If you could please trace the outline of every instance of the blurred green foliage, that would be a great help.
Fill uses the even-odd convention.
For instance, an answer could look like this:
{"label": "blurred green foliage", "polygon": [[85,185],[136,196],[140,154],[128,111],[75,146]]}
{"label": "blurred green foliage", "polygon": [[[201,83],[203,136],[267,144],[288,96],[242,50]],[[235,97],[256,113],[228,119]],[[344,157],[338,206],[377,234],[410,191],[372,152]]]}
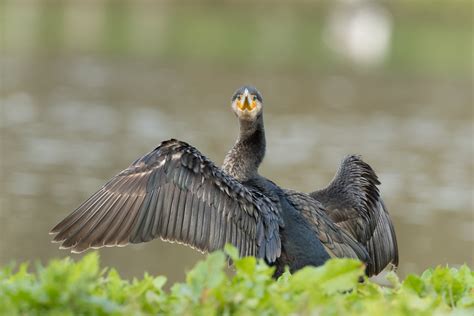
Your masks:
{"label": "blurred green foliage", "polygon": [[[42,55],[47,54],[88,54],[142,58],[150,58],[166,63],[171,62],[184,63],[207,62],[216,65],[233,65],[251,67],[270,67],[289,68],[297,70],[347,68],[345,62],[330,49],[325,41],[325,26],[329,13],[335,6],[335,1],[241,1],[206,1],[199,3],[192,1],[149,1],[141,0],[61,1],[53,0],[31,1],[1,0],[0,13],[3,21],[0,25],[0,32],[3,37],[2,49],[8,54]],[[468,0],[444,1],[399,1],[380,1],[393,18],[393,30],[390,53],[382,67],[392,72],[459,74],[470,74],[472,70],[472,2]]]}
{"label": "blurred green foliage", "polygon": [[472,315],[474,311],[474,274],[466,265],[458,268],[439,267],[425,271],[421,276],[410,275],[401,283],[394,273],[388,276],[393,288],[382,287],[366,279],[362,284],[357,281],[364,275],[364,265],[359,261],[347,259],[332,259],[319,268],[310,267],[303,269],[292,275],[286,273],[276,281],[272,279],[273,269],[252,257],[238,258],[236,248],[229,247],[225,250],[234,262],[235,272],[231,276],[226,272],[227,260],[224,252],[214,252],[188,272],[184,283],[174,284],[168,292],[163,289],[167,279],[163,276],[153,277],[147,274],[140,280],[127,281],[122,279],[115,269],[100,269],[98,255],[93,252],[77,262],[68,259],[51,261],[47,266],[37,265],[35,273],[28,272],[28,265],[24,263],[17,270],[11,266],[0,269],[0,315],[9,315],[195,315],[287,315],[292,313],[302,315],[444,315],[449,313],[456,315]]}

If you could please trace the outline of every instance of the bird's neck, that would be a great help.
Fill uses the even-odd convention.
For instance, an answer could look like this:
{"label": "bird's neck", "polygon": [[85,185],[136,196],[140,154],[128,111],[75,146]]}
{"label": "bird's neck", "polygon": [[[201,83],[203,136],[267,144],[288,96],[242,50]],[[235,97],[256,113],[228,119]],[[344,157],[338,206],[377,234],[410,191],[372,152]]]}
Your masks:
{"label": "bird's neck", "polygon": [[223,167],[224,171],[241,182],[254,178],[258,175],[258,169],[264,157],[266,146],[265,135],[262,115],[257,120],[252,122],[243,120],[239,120],[240,128],[240,133],[238,139],[225,158]]}

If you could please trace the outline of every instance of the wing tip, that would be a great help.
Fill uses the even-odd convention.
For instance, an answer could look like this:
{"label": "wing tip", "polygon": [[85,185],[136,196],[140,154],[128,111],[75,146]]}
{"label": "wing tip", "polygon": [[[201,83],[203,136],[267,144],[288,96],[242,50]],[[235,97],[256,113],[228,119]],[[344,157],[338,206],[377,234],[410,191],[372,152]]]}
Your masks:
{"label": "wing tip", "polygon": [[[362,169],[366,173],[365,176],[369,176],[373,178],[378,182],[378,178],[373,168],[368,163],[363,160],[362,155],[356,154],[350,154],[345,156],[341,162],[341,169],[345,169],[353,166],[358,169]],[[376,183],[379,184],[381,183]]]}
{"label": "wing tip", "polygon": [[50,235],[57,234],[61,232],[62,228],[62,222],[59,223],[52,228],[50,229],[49,234]]}
{"label": "wing tip", "polygon": [[51,243],[60,243],[64,240],[58,240],[55,239],[51,240]]}
{"label": "wing tip", "polygon": [[72,248],[71,253],[78,254],[85,252],[88,248],[84,249],[73,249]]}

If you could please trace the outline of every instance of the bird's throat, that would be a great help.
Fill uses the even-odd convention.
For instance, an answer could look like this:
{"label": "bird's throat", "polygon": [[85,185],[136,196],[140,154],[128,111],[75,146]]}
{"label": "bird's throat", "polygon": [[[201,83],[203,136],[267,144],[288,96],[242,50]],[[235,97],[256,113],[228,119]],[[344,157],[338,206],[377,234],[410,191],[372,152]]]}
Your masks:
{"label": "bird's throat", "polygon": [[242,182],[253,178],[258,175],[258,169],[265,155],[266,143],[262,115],[254,121],[239,120],[240,128],[240,133],[238,139],[225,158],[223,168],[225,172]]}

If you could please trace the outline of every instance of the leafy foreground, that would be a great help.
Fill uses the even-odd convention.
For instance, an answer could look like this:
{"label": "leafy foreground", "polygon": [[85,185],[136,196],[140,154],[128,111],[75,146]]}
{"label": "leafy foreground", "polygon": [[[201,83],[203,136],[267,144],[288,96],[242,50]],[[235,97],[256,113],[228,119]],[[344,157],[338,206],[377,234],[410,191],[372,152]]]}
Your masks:
{"label": "leafy foreground", "polygon": [[7,315],[183,315],[395,315],[474,315],[474,274],[466,265],[458,269],[443,267],[426,270],[421,276],[410,275],[401,283],[394,273],[388,276],[393,288],[385,288],[366,280],[362,283],[357,282],[364,274],[364,265],[359,261],[347,259],[334,259],[317,268],[306,268],[292,275],[286,273],[276,281],[272,279],[273,269],[252,257],[238,258],[236,249],[229,247],[225,250],[234,262],[236,272],[229,276],[226,272],[227,259],[224,253],[218,252],[209,255],[206,260],[198,263],[187,275],[185,283],[174,284],[169,292],[162,289],[167,279],[163,276],[153,277],[147,274],[140,280],[127,281],[122,279],[115,269],[100,269],[98,255],[92,252],[77,263],[69,259],[51,261],[47,267],[37,265],[35,274],[28,272],[28,264],[21,264],[17,270],[10,266],[0,270],[0,315]]}

